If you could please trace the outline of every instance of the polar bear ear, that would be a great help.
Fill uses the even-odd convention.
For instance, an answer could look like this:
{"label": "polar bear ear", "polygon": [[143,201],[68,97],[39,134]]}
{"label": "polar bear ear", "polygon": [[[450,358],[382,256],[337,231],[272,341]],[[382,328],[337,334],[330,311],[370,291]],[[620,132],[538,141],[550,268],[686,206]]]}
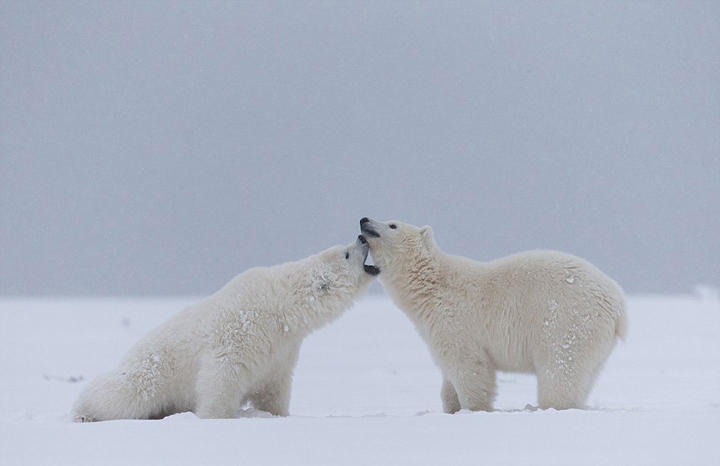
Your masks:
{"label": "polar bear ear", "polygon": [[420,236],[423,244],[427,250],[431,250],[435,245],[434,238],[434,233],[432,227],[428,226],[425,226],[420,229]]}

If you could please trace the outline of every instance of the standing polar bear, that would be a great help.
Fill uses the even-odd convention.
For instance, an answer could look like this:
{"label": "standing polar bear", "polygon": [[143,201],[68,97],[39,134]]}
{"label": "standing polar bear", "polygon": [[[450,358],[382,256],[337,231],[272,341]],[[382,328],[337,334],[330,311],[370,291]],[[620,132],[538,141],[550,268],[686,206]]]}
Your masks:
{"label": "standing polar bear", "polygon": [[303,338],[313,331],[335,319],[366,291],[378,269],[364,265],[370,247],[360,235],[356,242],[346,247],[337,246],[305,259],[268,268],[256,268],[245,271],[213,295],[187,308],[148,334],[131,348],[118,368],[93,380],[84,390],[73,408],[74,420],[80,422],[120,419],[138,419],[159,418],[178,412],[192,411],[202,418],[233,418],[246,401],[252,402],[255,408],[281,416],[288,416],[293,371]]}
{"label": "standing polar bear", "polygon": [[568,409],[582,407],[598,374],[618,339],[625,337],[627,322],[623,293],[617,284],[586,261],[564,253],[548,251],[524,252],[487,263],[482,263],[443,253],[436,244],[430,226],[420,228],[396,221],[385,223],[364,218],[360,222],[362,233],[368,240],[375,265],[380,271],[379,279],[397,306],[406,313],[430,348],[431,353],[443,375],[441,394],[444,412],[453,413],[463,409],[492,411],[496,388],[496,371],[535,373],[538,381],[538,399],[540,408]]}

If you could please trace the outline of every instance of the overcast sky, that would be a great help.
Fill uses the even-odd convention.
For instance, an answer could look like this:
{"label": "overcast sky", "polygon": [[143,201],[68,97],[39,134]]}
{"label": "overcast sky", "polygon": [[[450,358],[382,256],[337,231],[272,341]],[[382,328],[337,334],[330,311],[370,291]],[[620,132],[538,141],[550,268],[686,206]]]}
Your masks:
{"label": "overcast sky", "polygon": [[34,1],[0,0],[0,295],[209,295],[246,268],[298,259],[355,238],[361,216],[433,225],[438,246],[448,252],[486,261],[525,249],[558,249],[589,259],[633,294],[691,292],[695,283],[720,284],[720,2],[604,1],[382,2]]}

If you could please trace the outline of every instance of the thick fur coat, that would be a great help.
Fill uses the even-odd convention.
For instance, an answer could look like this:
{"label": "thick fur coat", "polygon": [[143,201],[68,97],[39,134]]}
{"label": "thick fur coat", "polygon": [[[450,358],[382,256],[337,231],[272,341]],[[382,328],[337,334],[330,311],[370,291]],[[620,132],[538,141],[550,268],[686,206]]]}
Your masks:
{"label": "thick fur coat", "polygon": [[250,269],[235,278],[215,294],[187,308],[148,334],[130,349],[118,368],[93,380],[84,390],[73,408],[74,420],[81,422],[117,419],[137,419],[158,418],[178,412],[192,411],[202,418],[235,418],[245,401],[251,401],[255,408],[281,416],[288,415],[293,371],[303,339],[311,332],[339,317],[367,288],[372,279],[372,269],[363,267],[369,246],[361,236],[355,244],[334,247],[309,258],[272,267]]}
{"label": "thick fur coat", "polygon": [[379,279],[397,306],[405,312],[427,344],[443,376],[441,395],[444,411],[452,414],[460,409],[491,410],[496,396],[496,371],[535,373],[538,383],[538,400],[540,408],[579,408],[583,406],[597,376],[619,338],[626,334],[627,321],[624,297],[619,286],[587,261],[564,253],[551,251],[530,251],[485,263],[443,253],[436,245],[431,227],[420,228],[397,221],[381,222],[364,218],[360,228],[370,244],[374,265],[380,269]]}

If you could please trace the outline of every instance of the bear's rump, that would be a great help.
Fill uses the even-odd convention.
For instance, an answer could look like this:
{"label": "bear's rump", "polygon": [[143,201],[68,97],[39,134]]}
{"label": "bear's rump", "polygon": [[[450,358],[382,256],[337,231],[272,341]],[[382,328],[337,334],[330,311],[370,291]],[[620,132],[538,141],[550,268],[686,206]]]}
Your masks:
{"label": "bear's rump", "polygon": [[487,353],[498,370],[510,372],[535,372],[541,366],[546,366],[549,359],[556,359],[562,356],[582,358],[584,353],[592,353],[603,350],[595,346],[605,346],[613,342],[618,310],[603,305],[605,301],[589,296],[578,297],[559,294],[555,296],[539,294],[538,298],[521,302],[506,302],[498,308],[496,315],[486,315],[489,321],[484,324]]}

